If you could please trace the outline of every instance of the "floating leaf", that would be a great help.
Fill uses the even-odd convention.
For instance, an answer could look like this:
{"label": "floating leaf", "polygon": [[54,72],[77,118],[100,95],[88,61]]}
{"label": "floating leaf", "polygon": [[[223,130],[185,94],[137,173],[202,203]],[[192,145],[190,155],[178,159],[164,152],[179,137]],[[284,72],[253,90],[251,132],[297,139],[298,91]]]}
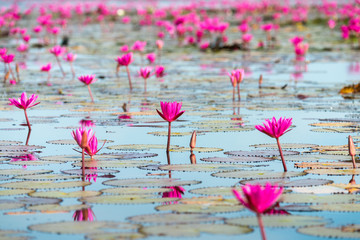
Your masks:
{"label": "floating leaf", "polygon": [[[104,161],[91,161],[85,162],[85,167],[89,167],[108,168],[125,168],[138,167],[145,166],[151,164],[157,164],[161,162],[149,160],[113,160],[105,161],[107,160]],[[81,167],[82,163],[78,162],[78,163],[71,164],[74,166]],[[106,170],[109,171],[116,171],[114,170]]]}
{"label": "floating leaf", "polygon": [[192,149],[190,148],[184,147],[180,147],[178,148],[170,149],[171,152],[180,152],[191,151],[191,150],[195,152],[216,152],[223,151],[223,149],[219,148],[203,147],[196,147]]}
{"label": "floating leaf", "polygon": [[24,236],[18,236],[16,235],[28,233],[23,231],[4,230],[0,230],[0,239],[5,240],[25,240],[32,239],[32,237]]}
{"label": "floating leaf", "polygon": [[115,232],[113,233],[95,233],[90,235],[86,235],[86,239],[93,240],[112,240],[117,239],[119,240],[124,239],[129,239],[133,240],[134,239],[138,239],[145,238],[145,235],[144,235],[140,233],[133,232],[127,233],[126,232],[122,233]]}
{"label": "floating leaf", "polygon": [[[193,189],[189,191],[190,193],[197,194],[213,196],[232,196],[233,198],[234,194],[232,192],[233,187],[205,187],[207,188],[203,188]],[[240,187],[235,188],[239,191],[242,191]]]}
{"label": "floating leaf", "polygon": [[300,233],[308,235],[315,236],[331,238],[340,238],[353,239],[360,238],[359,227],[359,225],[346,225],[348,226],[337,227],[337,228],[321,226],[315,226],[303,228],[299,228],[297,231]]}
{"label": "floating leaf", "polygon": [[283,194],[281,198],[281,202],[288,203],[304,203],[308,204],[337,203],[350,203],[354,201],[360,201],[360,196],[358,195],[337,194],[325,195],[316,195],[308,193],[290,193],[288,194]]}
{"label": "floating leaf", "polygon": [[200,160],[208,162],[214,162],[233,163],[249,163],[264,162],[276,160],[272,158],[258,157],[209,157],[207,158],[201,158]]}
{"label": "floating leaf", "polygon": [[19,141],[2,140],[0,140],[0,146],[6,145],[4,146],[11,145],[15,145],[23,143]]}
{"label": "floating leaf", "polygon": [[137,195],[137,194],[141,195],[150,194],[156,194],[173,191],[172,189],[168,188],[141,188],[139,187],[135,188],[127,187],[125,188],[111,188],[100,190],[103,193],[113,194],[120,195]]}
{"label": "floating leaf", "polygon": [[[171,132],[171,136],[175,137],[178,136],[189,136],[193,133],[191,132]],[[160,131],[156,132],[149,132],[146,134],[151,134],[155,136],[168,136],[168,132],[166,131]]]}
{"label": "floating leaf", "polygon": [[[332,155],[320,154],[312,155],[314,154],[304,154],[300,155],[286,156],[286,161],[307,162],[316,162],[320,160],[325,160],[330,161],[328,160],[344,161],[349,160],[349,156]],[[275,158],[281,160],[281,158],[279,157]]]}
{"label": "floating leaf", "polygon": [[324,211],[339,212],[360,212],[360,204],[356,204],[352,202],[353,203],[344,203],[328,204],[324,204],[311,206],[311,210],[312,209],[320,211]]}
{"label": "floating leaf", "polygon": [[[109,149],[116,150],[142,150],[159,149],[166,149],[166,145],[164,144],[129,144],[127,145],[118,145],[110,146],[106,147]],[[177,145],[172,145],[171,144],[170,149],[175,149],[180,147]]]}
{"label": "floating leaf", "polygon": [[27,209],[27,210],[34,211],[42,211],[46,212],[53,211],[74,211],[82,209],[86,209],[90,207],[89,205],[82,204],[72,205],[68,205],[50,204],[43,204],[41,205],[28,206]]}
{"label": "floating leaf", "polygon": [[264,185],[269,182],[271,185],[275,185],[286,187],[306,187],[322,185],[331,184],[333,181],[325,179],[301,179],[297,180],[283,179],[256,179],[252,180],[243,180],[239,182],[242,184],[253,184],[251,185],[257,184]]}
{"label": "floating leaf", "polygon": [[357,126],[357,123],[347,122],[321,122],[319,123],[315,123],[309,124],[310,126],[321,127],[346,127]]}
{"label": "floating leaf", "polygon": [[[308,144],[290,143],[281,143],[281,148],[286,149],[296,149],[309,148],[319,146],[316,144]],[[250,147],[261,148],[271,148],[278,149],[278,148],[277,144],[258,144],[254,145],[250,145]]]}
{"label": "floating leaf", "polygon": [[35,160],[33,161],[16,161],[8,162],[8,164],[13,165],[19,165],[23,166],[21,165],[34,166],[40,166],[54,164],[60,164],[63,162],[55,161],[41,161]]}
{"label": "floating leaf", "polygon": [[39,224],[29,226],[28,228],[33,231],[38,231],[47,233],[64,234],[85,234],[98,233],[102,233],[107,230],[133,230],[139,228],[139,225],[135,224],[119,222],[101,221],[87,222],[89,221],[70,221],[68,222],[58,222]]}
{"label": "floating leaf", "polygon": [[212,216],[207,214],[196,214],[198,213],[190,214],[184,214],[166,213],[163,213],[159,214],[152,214],[129,217],[128,220],[138,223],[146,223],[167,224],[186,224],[204,222],[213,222],[223,220],[223,218],[219,217]]}
{"label": "floating leaf", "polygon": [[334,133],[351,133],[356,132],[360,129],[356,128],[314,128],[316,129],[311,129],[311,131],[315,132]]}
{"label": "floating leaf", "polygon": [[159,198],[151,197],[154,195],[103,195],[99,196],[82,198],[81,201],[84,201],[88,203],[99,204],[140,204],[159,203],[163,203],[175,201],[178,199],[176,198],[165,198],[157,197]]}
{"label": "floating leaf", "polygon": [[20,195],[29,194],[33,192],[34,192],[34,190],[24,189],[9,189],[5,190],[0,190],[0,196],[5,196]]}
{"label": "floating leaf", "polygon": [[32,205],[49,204],[57,204],[63,201],[62,200],[62,199],[51,198],[45,199],[47,198],[30,197],[18,197],[16,198],[15,198],[18,202],[23,203],[28,205]]}
{"label": "floating leaf", "polygon": [[[67,145],[77,145],[76,141],[73,139],[64,139],[62,140],[54,140],[48,141],[46,142],[50,144]],[[109,140],[102,140],[98,139],[98,143],[102,145],[105,141],[108,143],[112,143],[114,141]]]}
{"label": "floating leaf", "polygon": [[48,198],[77,198],[88,197],[97,196],[101,194],[101,192],[95,191],[79,191],[69,192],[51,191],[40,191],[42,192],[37,191],[29,194],[29,196],[35,197]]}
{"label": "floating leaf", "polygon": [[0,145],[0,152],[18,152],[33,151],[37,149],[41,149],[46,147],[42,146],[28,145]]}
{"label": "floating leaf", "polygon": [[9,176],[12,175],[20,176],[27,175],[39,174],[48,173],[52,172],[52,170],[36,170],[18,169],[1,169],[0,174],[1,175]]}
{"label": "floating leaf", "polygon": [[360,169],[308,169],[303,171],[309,174],[324,175],[332,176],[333,175],[359,175],[360,173]]}
{"label": "floating leaf", "polygon": [[[300,227],[326,224],[328,221],[321,217],[311,216],[286,215],[262,215],[262,219],[265,227]],[[247,226],[254,227],[258,227],[258,222],[257,217],[253,216],[248,217],[243,217],[228,219],[224,220],[227,224]]]}
{"label": "floating leaf", "polygon": [[246,234],[252,232],[253,230],[247,227],[234,226],[223,224],[179,224],[175,225],[167,225],[153,226],[141,227],[141,231],[148,235],[156,236],[175,237],[195,237],[200,235],[200,233],[215,234],[229,235],[233,235]]}
{"label": "floating leaf", "polygon": [[[243,156],[261,157],[269,157],[280,156],[279,151],[275,150],[264,150],[262,151],[259,150],[255,151],[234,151],[224,152],[224,154],[227,154],[233,156],[240,156],[245,157]],[[299,153],[300,152],[294,151],[283,151],[283,155],[298,155]]]}
{"label": "floating leaf", "polygon": [[[7,210],[21,208],[25,206],[25,204],[21,203],[0,203],[0,208],[1,212],[3,210]],[[0,237],[1,239],[1,235]]]}
{"label": "floating leaf", "polygon": [[265,179],[272,178],[285,178],[296,177],[306,175],[304,172],[280,172],[268,171],[266,170],[262,171],[258,170],[254,171],[237,170],[235,171],[227,171],[215,173],[211,175],[215,177],[230,178],[243,178],[248,179],[246,178],[254,179],[258,179],[267,178]]}
{"label": "floating leaf", "polygon": [[64,180],[78,178],[77,176],[70,176],[59,174],[33,174],[35,175],[31,175],[19,176],[15,177],[15,179],[28,180],[42,181],[43,180]]}
{"label": "floating leaf", "polygon": [[0,187],[6,188],[25,189],[48,189],[67,188],[81,187],[86,186],[92,184],[88,182],[76,181],[59,182],[45,181],[19,181],[17,182],[12,182],[0,184]]}
{"label": "floating leaf", "polygon": [[251,167],[251,165],[233,164],[173,164],[171,165],[163,165],[158,168],[161,170],[172,171],[176,171],[203,172],[210,172],[219,171],[234,170],[242,168],[246,168]]}
{"label": "floating leaf", "polygon": [[[85,175],[98,174],[115,174],[119,172],[118,170],[114,170],[100,169],[84,169]],[[70,169],[68,170],[62,170],[61,172],[65,174],[74,175],[82,176],[82,169]],[[98,165],[94,165],[95,168]]]}
{"label": "floating leaf", "polygon": [[191,180],[181,180],[173,178],[170,179],[166,178],[135,178],[131,179],[117,179],[109,180],[102,183],[105,185],[120,187],[162,187],[177,186],[181,186],[197,184],[201,183],[201,181]]}

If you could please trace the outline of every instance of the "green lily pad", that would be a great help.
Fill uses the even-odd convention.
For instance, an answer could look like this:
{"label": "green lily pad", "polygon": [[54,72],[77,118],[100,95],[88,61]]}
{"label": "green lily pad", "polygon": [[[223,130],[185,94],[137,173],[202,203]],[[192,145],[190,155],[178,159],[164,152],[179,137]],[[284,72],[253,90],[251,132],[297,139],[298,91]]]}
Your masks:
{"label": "green lily pad", "polygon": [[115,232],[113,233],[95,233],[90,235],[86,235],[86,239],[93,240],[109,240],[120,239],[118,240],[125,239],[129,239],[133,240],[134,239],[138,239],[145,238],[146,236],[140,233],[132,232],[126,233],[128,232],[120,233]]}
{"label": "green lily pad", "polygon": [[264,162],[276,160],[274,158],[256,157],[209,157],[207,158],[201,158],[200,160],[208,162],[213,162],[230,163],[251,163]]}
{"label": "green lily pad", "polygon": [[336,203],[350,203],[356,201],[360,201],[360,195],[337,194],[325,195],[320,195],[301,193],[290,193],[288,194],[283,194],[280,199],[281,202],[288,203],[296,203],[317,204],[324,204],[329,203],[327,204]]}
{"label": "green lily pad", "polygon": [[15,179],[28,180],[40,181],[45,180],[63,180],[79,178],[76,176],[71,176],[59,174],[35,174],[33,175],[29,175],[19,176],[15,177]]}
{"label": "green lily pad", "polygon": [[19,176],[27,175],[40,174],[54,172],[51,170],[36,170],[18,169],[1,169],[0,174],[1,175],[8,176],[12,175]]}
{"label": "green lily pad", "polygon": [[160,187],[179,186],[192,185],[201,183],[201,181],[191,180],[182,180],[171,178],[173,179],[163,178],[135,178],[131,179],[117,179],[109,180],[102,183],[105,185],[120,187]]}
{"label": "green lily pad", "polygon": [[50,204],[43,204],[39,205],[28,206],[27,209],[27,210],[34,211],[42,211],[46,212],[53,211],[73,211],[82,209],[86,209],[90,207],[89,205],[82,204],[72,205],[68,205]]}
{"label": "green lily pad", "polygon": [[[234,195],[232,191],[233,188],[234,190],[234,187],[208,187],[204,188],[199,188],[190,190],[189,192],[194,194],[198,194],[210,196],[229,196],[233,197]],[[242,191],[241,188],[237,187],[236,190],[241,191]]]}
{"label": "green lily pad", "polygon": [[[318,146],[317,144],[311,144],[287,143],[281,143],[281,148],[284,149],[297,149],[308,148],[312,148]],[[250,147],[261,148],[269,148],[278,149],[278,148],[277,144],[258,144],[254,145],[250,145]]]}
{"label": "green lily pad", "polygon": [[[262,219],[265,227],[278,227],[282,228],[291,227],[301,227],[317,225],[322,225],[328,223],[328,221],[321,217],[311,216],[289,215],[262,215]],[[228,224],[254,227],[258,227],[258,221],[256,216],[250,216],[248,217],[243,217],[227,219],[224,221]]]}
{"label": "green lily pad", "polygon": [[204,147],[197,147],[190,149],[192,148],[186,147],[178,147],[180,148],[174,148],[169,150],[172,152],[182,152],[191,151],[191,150],[195,152],[217,152],[222,151],[224,150],[220,148]]}
{"label": "green lily pad", "polygon": [[349,162],[321,162],[311,163],[304,162],[300,163],[295,163],[294,167],[300,168],[319,169],[337,169],[352,168],[353,166],[353,164]]}
{"label": "green lily pad", "polygon": [[32,237],[28,236],[18,236],[20,235],[28,233],[28,232],[23,231],[5,230],[0,230],[0,239],[5,240],[25,240],[32,239]]}
{"label": "green lily pad", "polygon": [[45,148],[44,146],[28,145],[0,145],[0,152],[18,152],[33,151],[39,149]]}
{"label": "green lily pad", "polygon": [[285,187],[306,187],[324,185],[333,183],[333,181],[332,180],[322,179],[300,179],[296,180],[284,179],[254,179],[252,180],[243,180],[239,182],[242,184],[253,184],[251,185],[257,184],[264,185],[269,182],[272,185],[276,185]]}
{"label": "green lily pad", "polygon": [[60,164],[63,162],[57,161],[43,161],[35,160],[33,161],[16,161],[8,162],[8,164],[13,165],[18,165],[23,166],[21,165],[34,166],[40,166],[54,164]]}
{"label": "green lily pad", "polygon": [[144,204],[161,203],[165,203],[175,201],[178,199],[174,198],[166,198],[156,197],[152,195],[141,195],[137,194],[139,195],[104,195],[92,197],[88,197],[80,199],[80,201],[84,201],[88,203],[97,204]]}
{"label": "green lily pad", "polygon": [[308,235],[321,237],[334,238],[356,239],[360,239],[360,233],[359,229],[360,229],[359,225],[348,225],[346,226],[339,227],[333,228],[335,227],[315,226],[307,227],[303,228],[299,228],[297,231],[300,233]]}
{"label": "green lily pad", "polygon": [[58,222],[38,224],[32,225],[28,227],[30,230],[48,233],[63,234],[85,234],[98,233],[102,233],[107,230],[133,230],[139,228],[140,226],[136,224],[127,223],[123,222],[98,221],[91,222],[85,221],[84,222],[80,221],[69,221],[67,222]]}
{"label": "green lily pad", "polygon": [[227,171],[215,173],[211,175],[215,177],[228,178],[239,178],[249,179],[247,178],[254,179],[260,179],[267,178],[265,179],[274,178],[286,178],[302,176],[306,175],[306,173],[302,172],[280,172],[268,171],[266,170],[262,171],[258,170],[254,171],[237,170],[235,171]]}
{"label": "green lily pad", "polygon": [[6,203],[0,203],[0,210],[5,210],[16,209],[21,208],[25,206],[25,204],[21,203],[8,203],[4,202]]}
{"label": "green lily pad", "polygon": [[0,190],[0,196],[4,196],[21,195],[29,194],[33,192],[34,192],[34,190],[26,189],[9,189],[5,190]]}
{"label": "green lily pad", "polygon": [[207,214],[200,214],[196,213],[192,214],[186,214],[166,213],[162,213],[160,214],[156,214],[140,215],[127,218],[132,222],[141,223],[146,223],[167,224],[188,224],[193,223],[195,224],[201,222],[214,222],[222,220],[224,218],[212,216]]}
{"label": "green lily pad", "polygon": [[338,203],[334,204],[326,204],[316,205],[310,206],[311,208],[312,209],[320,211],[324,211],[339,212],[360,212],[360,204],[352,203]]}
{"label": "green lily pad", "polygon": [[153,226],[141,227],[141,231],[148,235],[155,236],[178,237],[194,237],[198,236],[202,233],[212,234],[229,235],[236,235],[245,234],[249,233],[253,231],[251,228],[238,226],[233,226],[225,224],[178,224],[176,225],[165,225]]}
{"label": "green lily pad", "polygon": [[[238,156],[245,157],[243,156],[262,157],[273,157],[278,156],[280,155],[278,150],[258,150],[254,151],[233,151],[225,152],[223,153],[232,156]],[[300,153],[296,151],[283,151],[283,155],[285,156],[290,155],[297,155]]]}
{"label": "green lily pad", "polygon": [[219,171],[234,170],[244,168],[248,168],[252,166],[250,165],[236,164],[173,164],[171,165],[163,165],[159,167],[160,170],[173,171],[180,171],[187,172],[185,171],[192,172],[210,172]]}
{"label": "green lily pad", "polygon": [[[166,149],[166,144],[129,144],[125,145],[118,145],[110,146],[106,147],[109,149],[116,150],[142,150],[159,149]],[[172,145],[171,144],[170,149],[175,149],[180,147],[177,145]]]}
{"label": "green lily pad", "polygon": [[333,175],[337,176],[338,175],[359,175],[360,173],[360,169],[308,169],[303,171],[309,174],[324,175],[332,176]]}
{"label": "green lily pad", "polygon": [[92,184],[88,182],[76,181],[59,182],[45,181],[19,181],[17,182],[11,182],[0,184],[0,187],[6,188],[25,189],[35,189],[33,190],[40,189],[49,189],[68,188],[81,187],[86,186]]}
{"label": "green lily pad", "polygon": [[35,192],[29,193],[28,195],[33,197],[52,198],[74,198],[89,197],[101,195],[101,192],[95,191],[79,191],[69,192],[51,191],[37,191]]}
{"label": "green lily pad", "polygon": [[122,195],[137,195],[137,194],[141,195],[150,194],[157,194],[166,192],[170,192],[173,190],[169,188],[149,188],[131,187],[127,187],[125,188],[111,188],[100,190],[100,192],[109,194]]}
{"label": "green lily pad", "polygon": [[[302,154],[300,155],[296,155],[288,156],[286,157],[286,161],[305,162],[316,162],[320,160],[327,160],[327,161],[331,160],[342,161],[351,160],[351,157],[347,156],[337,155],[317,154]],[[275,159],[281,160],[280,156]]]}
{"label": "green lily pad", "polygon": [[[108,168],[127,168],[145,166],[151,164],[157,164],[161,162],[149,160],[113,160],[105,161],[107,160],[103,161],[89,161],[85,162],[85,167],[89,167]],[[83,166],[81,162],[77,162],[78,163],[71,164],[74,166],[79,167]]]}
{"label": "green lily pad", "polygon": [[[73,139],[64,139],[62,140],[54,140],[48,141],[46,142],[50,144],[67,145],[77,145],[76,141]],[[114,141],[109,140],[102,140],[98,139],[98,143],[101,147],[105,141],[108,143],[112,143]]]}

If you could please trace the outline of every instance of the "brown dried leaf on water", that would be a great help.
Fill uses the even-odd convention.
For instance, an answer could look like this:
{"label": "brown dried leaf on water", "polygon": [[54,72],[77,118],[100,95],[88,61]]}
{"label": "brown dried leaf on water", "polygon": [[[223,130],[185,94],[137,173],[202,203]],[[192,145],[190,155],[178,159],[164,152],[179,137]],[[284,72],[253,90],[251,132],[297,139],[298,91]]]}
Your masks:
{"label": "brown dried leaf on water", "polygon": [[358,94],[360,91],[360,83],[356,84],[355,84],[344,86],[344,87],[340,89],[339,94]]}
{"label": "brown dried leaf on water", "polygon": [[333,181],[332,180],[322,179],[300,179],[296,180],[286,179],[254,179],[250,180],[243,180],[239,182],[244,185],[246,184],[250,184],[254,185],[258,184],[266,186],[265,185],[266,183],[270,183],[271,185],[275,185],[281,186],[286,188],[291,187],[309,187],[314,186],[325,185],[333,183]]}
{"label": "brown dried leaf on water", "polygon": [[300,233],[313,236],[332,238],[337,238],[356,239],[360,239],[360,225],[344,225],[346,226],[336,227],[315,226],[302,228],[296,230]]}
{"label": "brown dried leaf on water", "polygon": [[143,232],[148,235],[154,236],[177,237],[193,237],[200,236],[201,233],[212,234],[230,235],[234,235],[247,234],[253,231],[251,228],[240,226],[235,226],[224,224],[206,224],[196,223],[194,224],[187,224],[165,225],[148,226],[140,228],[141,232]]}

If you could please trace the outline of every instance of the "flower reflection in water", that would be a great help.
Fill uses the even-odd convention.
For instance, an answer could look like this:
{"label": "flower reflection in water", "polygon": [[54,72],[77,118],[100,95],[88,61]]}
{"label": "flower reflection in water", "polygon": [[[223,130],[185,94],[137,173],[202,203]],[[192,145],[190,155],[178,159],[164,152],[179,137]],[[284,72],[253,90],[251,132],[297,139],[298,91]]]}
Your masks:
{"label": "flower reflection in water", "polygon": [[[11,162],[16,162],[21,161],[25,162],[30,161],[35,161],[39,159],[33,154],[27,154],[25,155],[24,155],[12,158],[10,161]],[[25,164],[24,163],[23,168],[27,168],[27,165]]]}
{"label": "flower reflection in water", "polygon": [[76,210],[73,215],[74,222],[75,221],[94,221],[95,215],[91,208],[88,208],[84,209]]}

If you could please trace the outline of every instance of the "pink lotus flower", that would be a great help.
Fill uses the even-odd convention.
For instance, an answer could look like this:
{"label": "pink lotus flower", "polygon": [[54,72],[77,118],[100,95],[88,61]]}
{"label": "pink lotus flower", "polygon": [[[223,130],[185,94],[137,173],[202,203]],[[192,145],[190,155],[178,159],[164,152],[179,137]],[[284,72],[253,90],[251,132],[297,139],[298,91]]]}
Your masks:
{"label": "pink lotus flower", "polygon": [[5,48],[0,48],[0,56],[2,56],[6,55],[7,51],[7,49]]}
{"label": "pink lotus flower", "polygon": [[243,33],[247,33],[250,29],[249,25],[245,22],[246,23],[242,23],[242,24],[238,26],[238,29]]}
{"label": "pink lotus flower", "polygon": [[253,36],[252,34],[248,33],[247,33],[243,35],[242,38],[242,39],[244,43],[248,43],[252,40]]}
{"label": "pink lotus flower", "polygon": [[157,40],[156,41],[156,45],[159,50],[161,50],[162,49],[164,44],[163,40],[159,39]]}
{"label": "pink lotus flower", "polygon": [[274,205],[280,197],[283,191],[283,187],[272,186],[269,182],[264,187],[260,185],[252,185],[246,184],[242,189],[244,196],[239,192],[235,189],[232,190],[236,198],[247,208],[255,213],[260,214],[264,212]]}
{"label": "pink lotus flower", "polygon": [[49,72],[51,70],[52,66],[52,64],[50,63],[47,64],[42,66],[40,70],[43,72]]}
{"label": "pink lotus flower", "polygon": [[35,27],[34,26],[33,31],[36,33],[38,33],[42,31],[42,26],[39,25]]}
{"label": "pink lotus flower", "polygon": [[238,94],[238,98],[240,102],[240,87],[239,87],[241,82],[242,82],[244,75],[244,69],[236,69],[231,72],[226,74],[230,77],[231,84],[232,82],[233,90],[233,100],[235,100],[235,88],[237,85]]}
{"label": "pink lotus flower", "polygon": [[94,221],[95,214],[94,213],[91,208],[88,208],[84,209],[76,210],[73,216],[74,221]]}
{"label": "pink lotus flower", "polygon": [[144,67],[146,68],[140,68],[139,75],[146,80],[148,78],[151,76],[151,72],[152,68],[148,67]]}
{"label": "pink lotus flower", "polygon": [[273,138],[276,138],[278,147],[281,157],[283,165],[284,171],[285,173],[287,170],[285,162],[280,144],[279,139],[281,136],[291,130],[292,129],[287,129],[291,126],[292,122],[292,118],[290,118],[286,119],[285,117],[278,120],[274,117],[273,116],[272,120],[266,119],[264,123],[262,124],[265,126],[257,125],[256,124],[255,128],[260,131]]}
{"label": "pink lotus flower", "polygon": [[121,57],[116,57],[118,58],[114,60],[118,62],[118,64],[116,68],[116,72],[117,76],[120,69],[120,66],[126,66],[126,69],[128,77],[130,90],[131,92],[132,90],[131,76],[130,73],[128,65],[133,62],[133,53],[131,52],[126,54]]}
{"label": "pink lotus flower", "polygon": [[55,46],[48,51],[53,54],[53,55],[57,57],[62,55],[66,50],[65,48],[58,45]]}
{"label": "pink lotus flower", "polygon": [[[93,136],[94,134],[92,129],[87,129],[84,127],[80,127],[71,133],[72,136],[79,146],[81,148],[85,149],[88,145],[89,141]],[[86,147],[83,142],[83,138],[84,134],[85,134],[87,138],[86,141]]]}
{"label": "pink lotus flower", "polygon": [[73,62],[76,58],[78,56],[72,53],[68,53],[64,58],[64,60],[68,62]]}
{"label": "pink lotus flower", "polygon": [[303,38],[298,36],[296,36],[292,38],[291,37],[290,42],[295,46],[296,46],[303,41]]}
{"label": "pink lotus flower", "polygon": [[260,185],[250,185],[248,184],[242,187],[243,196],[235,189],[232,190],[236,198],[247,208],[252,211],[256,213],[261,234],[263,240],[266,240],[266,237],[263,222],[261,216],[262,212],[263,213],[275,204],[280,197],[283,191],[282,187],[278,188],[277,186],[272,186],[269,182],[264,187]]}
{"label": "pink lotus flower", "polygon": [[88,120],[84,119],[79,122],[79,124],[83,127],[94,127],[95,125],[95,124],[92,120]]}
{"label": "pink lotus flower", "polygon": [[130,50],[129,49],[128,45],[122,45],[124,46],[120,47],[120,51],[126,53]]}
{"label": "pink lotus flower", "polygon": [[273,24],[269,23],[267,24],[265,24],[261,26],[261,29],[265,31],[266,32],[268,32],[272,30],[273,28]]}
{"label": "pink lotus flower", "polygon": [[131,52],[129,53],[122,55],[124,56],[118,57],[116,57],[118,58],[114,60],[117,61],[117,62],[119,66],[127,66],[133,62],[133,53]]}
{"label": "pink lotus flower", "polygon": [[148,60],[150,64],[154,63],[156,59],[156,54],[154,53],[150,53],[146,55],[146,57]]}
{"label": "pink lotus flower", "polygon": [[209,48],[210,44],[209,42],[202,42],[204,43],[200,44],[200,49],[203,50],[207,50],[205,49]]}
{"label": "pink lotus flower", "polygon": [[13,62],[15,55],[13,54],[9,54],[7,55],[5,54],[1,56],[2,59],[4,63],[10,64],[9,63]]}
{"label": "pink lotus flower", "polygon": [[26,44],[21,44],[17,47],[17,51],[20,52],[26,52],[27,51],[29,46]]}
{"label": "pink lotus flower", "polygon": [[171,127],[171,122],[172,122],[178,119],[185,111],[180,111],[182,104],[183,103],[171,102],[160,102],[162,112],[156,109],[157,113],[166,121],[168,122],[168,136],[167,147],[167,151],[168,153],[170,149],[170,145]]}
{"label": "pink lotus flower", "polygon": [[78,80],[82,82],[86,85],[87,85],[90,97],[91,97],[92,102],[94,102],[93,96],[91,91],[90,84],[91,84],[97,81],[97,79],[95,79],[95,75],[85,75],[78,77]]}
{"label": "pink lotus flower", "polygon": [[297,57],[298,56],[305,56],[308,50],[309,46],[307,43],[300,43],[302,44],[297,44],[294,49],[294,51]]}
{"label": "pink lotus flower", "polygon": [[160,102],[161,108],[162,113],[158,110],[156,110],[159,115],[166,121],[170,123],[178,119],[185,111],[180,111],[181,107],[182,107],[182,103],[172,102]]}
{"label": "pink lotus flower", "polygon": [[185,189],[183,187],[179,186],[176,186],[172,187],[166,187],[173,190],[169,192],[165,192],[162,194],[162,198],[180,198],[181,200],[183,193],[184,195]]}
{"label": "pink lotus flower", "polygon": [[25,35],[24,34],[23,39],[27,44],[29,42],[31,37],[29,36],[31,35]]}
{"label": "pink lotus flower", "polygon": [[145,41],[141,42],[143,41],[135,41],[135,42],[132,47],[132,50],[135,51],[143,52],[144,51],[147,44],[147,42]]}
{"label": "pink lotus flower", "polygon": [[328,21],[328,25],[330,29],[334,29],[336,25],[336,24],[335,20],[331,19]]}
{"label": "pink lotus flower", "polygon": [[159,65],[160,66],[156,66],[155,69],[155,74],[157,78],[161,78],[165,76],[166,75],[165,70],[165,68],[163,66]]}
{"label": "pink lotus flower", "polygon": [[29,122],[26,110],[29,108],[30,108],[39,104],[41,102],[35,103],[36,99],[37,101],[38,95],[32,94],[30,98],[28,100],[26,92],[24,92],[20,95],[22,96],[18,99],[13,98],[9,98],[10,104],[11,105],[15,105],[17,108],[25,110],[24,111],[25,116],[27,123],[27,127],[28,125],[29,130],[31,130],[30,122]]}
{"label": "pink lotus flower", "polygon": [[51,34],[56,35],[58,35],[60,31],[60,28],[58,27],[54,27],[50,29]]}

